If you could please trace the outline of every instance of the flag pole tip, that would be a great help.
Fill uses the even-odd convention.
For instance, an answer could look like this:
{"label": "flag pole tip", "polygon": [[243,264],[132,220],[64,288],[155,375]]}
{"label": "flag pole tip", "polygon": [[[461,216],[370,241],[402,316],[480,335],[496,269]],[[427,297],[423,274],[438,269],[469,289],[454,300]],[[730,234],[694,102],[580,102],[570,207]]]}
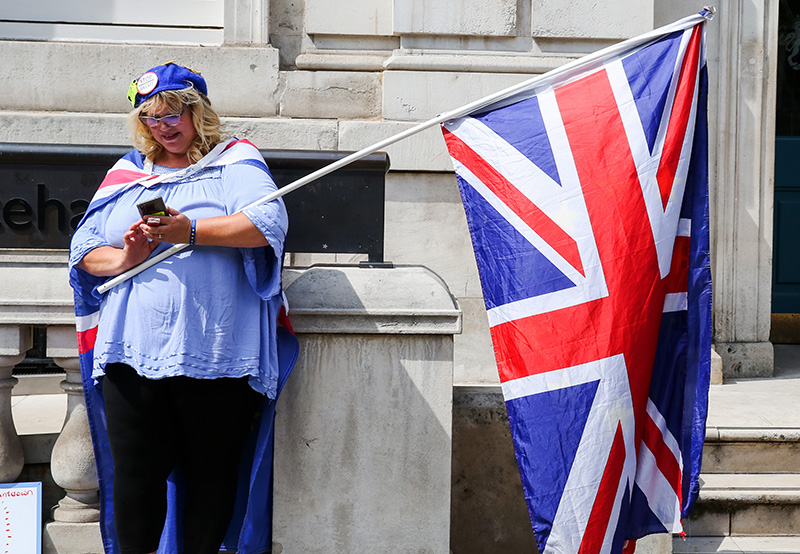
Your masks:
{"label": "flag pole tip", "polygon": [[717,11],[715,6],[705,6],[701,12],[699,13],[708,20],[713,20],[714,17]]}

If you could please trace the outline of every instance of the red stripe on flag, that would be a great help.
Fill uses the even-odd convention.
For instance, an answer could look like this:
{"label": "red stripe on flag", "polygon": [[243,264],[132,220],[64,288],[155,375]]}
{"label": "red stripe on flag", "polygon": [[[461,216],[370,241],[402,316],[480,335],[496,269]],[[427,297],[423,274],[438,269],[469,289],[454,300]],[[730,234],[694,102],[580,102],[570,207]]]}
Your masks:
{"label": "red stripe on flag", "polygon": [[295,333],[292,326],[287,312],[285,306],[282,306],[279,312],[278,319],[278,325],[285,328],[289,331],[294,335]]}
{"label": "red stripe on flag", "polygon": [[643,436],[643,441],[655,458],[658,469],[665,477],[676,494],[678,498],[679,504],[681,501],[681,482],[682,474],[680,466],[674,454],[669,448],[665,442],[661,431],[649,415],[645,420],[645,426]]}
{"label": "red stripe on flag", "polygon": [[561,255],[567,262],[584,276],[584,271],[576,242],[500,173],[460,139],[448,130],[443,128],[444,137],[451,156],[457,159],[497,196],[502,199],[507,206]]}
{"label": "red stripe on flag", "polygon": [[620,482],[626,454],[621,424],[618,424],[615,436],[603,475],[584,534],[578,554],[593,554],[601,552],[604,540],[619,487],[623,486]]}
{"label": "red stripe on flag", "polygon": [[595,234],[609,296],[605,298],[493,326],[491,330],[501,382],[581,364],[623,353],[629,368],[635,406],[640,413],[646,405],[651,371],[662,314],[664,297],[653,238],[635,165],[608,77],[604,72],[598,72],[560,89],[556,92]]}
{"label": "red stripe on flag", "polygon": [[666,293],[684,293],[688,291],[689,258],[690,242],[690,237],[678,236],[675,241],[671,266],[670,271],[664,281],[666,289]]}
{"label": "red stripe on flag", "polygon": [[253,143],[246,139],[239,139],[232,142],[225,147],[223,151],[226,151],[235,145],[240,144],[240,143],[247,144],[257,149],[257,148]]}
{"label": "red stripe on flag", "polygon": [[[491,329],[501,382],[590,362],[622,354],[627,368],[635,419],[645,416],[656,346],[663,313],[665,294],[652,232],[636,168],[615,98],[607,74],[599,71],[556,90],[556,98],[576,165],[596,241],[608,292],[607,297],[573,306],[496,325]],[[642,426],[636,426],[634,445],[637,450],[641,440]]]}
{"label": "red stripe on flag", "polygon": [[110,186],[129,183],[138,179],[148,176],[146,173],[132,170],[120,169],[109,171],[97,190]]}
{"label": "red stripe on flag", "polygon": [[77,334],[78,346],[78,350],[80,354],[85,353],[93,349],[96,341],[97,329],[97,325],[85,331],[79,331]]}
{"label": "red stripe on flag", "polygon": [[[694,30],[686,49],[681,69],[675,98],[671,112],[665,143],[657,175],[663,206],[666,207],[672,188],[684,145],[684,140],[694,97],[700,48],[702,35],[701,26],[697,26]],[[687,151],[686,156],[691,153]]]}

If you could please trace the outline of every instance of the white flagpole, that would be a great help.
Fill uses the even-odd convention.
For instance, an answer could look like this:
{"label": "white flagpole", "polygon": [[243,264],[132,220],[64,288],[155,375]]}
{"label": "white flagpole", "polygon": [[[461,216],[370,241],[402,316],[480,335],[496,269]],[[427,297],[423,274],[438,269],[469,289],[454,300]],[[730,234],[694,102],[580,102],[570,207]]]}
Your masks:
{"label": "white flagpole", "polygon": [[[553,81],[584,70],[589,66],[599,61],[644,44],[664,35],[691,27],[699,23],[713,19],[716,10],[712,7],[706,7],[703,12],[685,18],[673,23],[619,43],[580,58],[548,72],[537,76],[435,117],[347,156],[285,186],[274,192],[255,201],[239,211],[274,200],[308,184],[317,179],[379,150],[436,125],[459,118],[527,90],[534,86],[544,86]],[[98,292],[103,293],[150,267],[188,247],[188,244],[176,244],[162,252],[99,286]],[[525,97],[520,97],[513,101],[518,101]]]}

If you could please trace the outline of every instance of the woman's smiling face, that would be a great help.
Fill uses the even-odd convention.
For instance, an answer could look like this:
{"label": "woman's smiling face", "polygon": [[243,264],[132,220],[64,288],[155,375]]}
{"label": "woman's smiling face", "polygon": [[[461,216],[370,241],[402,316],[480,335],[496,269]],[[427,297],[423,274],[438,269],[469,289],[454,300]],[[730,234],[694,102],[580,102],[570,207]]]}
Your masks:
{"label": "woman's smiling face", "polygon": [[[184,167],[189,165],[187,153],[197,134],[192,121],[192,111],[191,106],[187,106],[184,110],[177,125],[169,126],[162,121],[150,129],[154,139],[166,149],[155,159],[154,163],[171,167]],[[145,115],[158,118],[175,114],[163,105]]]}

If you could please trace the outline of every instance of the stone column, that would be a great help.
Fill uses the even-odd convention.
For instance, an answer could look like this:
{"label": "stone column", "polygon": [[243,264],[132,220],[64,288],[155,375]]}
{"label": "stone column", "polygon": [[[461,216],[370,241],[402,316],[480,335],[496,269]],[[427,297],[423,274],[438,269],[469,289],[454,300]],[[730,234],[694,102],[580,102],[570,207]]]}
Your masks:
{"label": "stone column", "polygon": [[84,397],[78,358],[54,358],[55,363],[66,371],[66,377],[60,386],[68,394],[66,420],[61,432],[53,447],[51,462],[51,471],[55,482],[65,490],[66,495],[53,511],[53,520],[63,522],[82,523],[99,521],[99,500],[97,475]]}
{"label": "stone column", "polygon": [[714,282],[714,309],[716,348],[723,361],[723,371],[726,377],[771,376],[773,371],[773,348],[769,341],[771,306],[773,216],[773,185],[778,1],[774,0],[759,2],[732,0],[719,9],[715,20],[707,26],[711,45],[709,60],[712,79],[709,101],[711,172],[712,259]]}
{"label": "stone column", "polygon": [[[773,216],[773,190],[778,9],[778,0],[758,2],[732,0],[718,4],[715,19],[707,25],[709,82],[709,164],[712,268],[714,292],[714,329],[717,351],[722,359],[725,377],[771,376],[773,371],[773,346],[769,343],[771,307]],[[655,3],[655,23],[662,25],[696,11],[699,4],[686,0]]]}
{"label": "stone column", "polygon": [[265,45],[269,43],[269,0],[224,0],[224,34],[223,39],[226,45],[235,44]]}
{"label": "stone column", "polygon": [[67,413],[63,428],[53,448],[51,460],[51,470],[54,481],[65,490],[66,494],[52,511],[53,521],[46,524],[44,536],[45,553],[72,554],[90,554],[103,552],[99,529],[99,494],[95,461],[83,391],[77,347],[77,340],[74,326],[48,326],[48,344],[47,353],[67,374],[61,386],[68,395]]}
{"label": "stone column", "polygon": [[20,440],[17,434],[13,419],[11,408],[11,393],[18,380],[12,376],[13,367],[24,359],[26,351],[31,347],[32,341],[31,329],[27,326],[1,325],[0,330],[0,482],[6,483],[15,481],[20,474],[24,464],[24,458]]}
{"label": "stone column", "polygon": [[384,269],[335,266],[285,271],[291,321],[300,341],[300,358],[279,402],[276,424],[273,554],[371,554],[376,552],[448,554],[449,550],[451,476],[453,335],[461,330],[461,312],[444,283],[429,270],[419,267]]}

